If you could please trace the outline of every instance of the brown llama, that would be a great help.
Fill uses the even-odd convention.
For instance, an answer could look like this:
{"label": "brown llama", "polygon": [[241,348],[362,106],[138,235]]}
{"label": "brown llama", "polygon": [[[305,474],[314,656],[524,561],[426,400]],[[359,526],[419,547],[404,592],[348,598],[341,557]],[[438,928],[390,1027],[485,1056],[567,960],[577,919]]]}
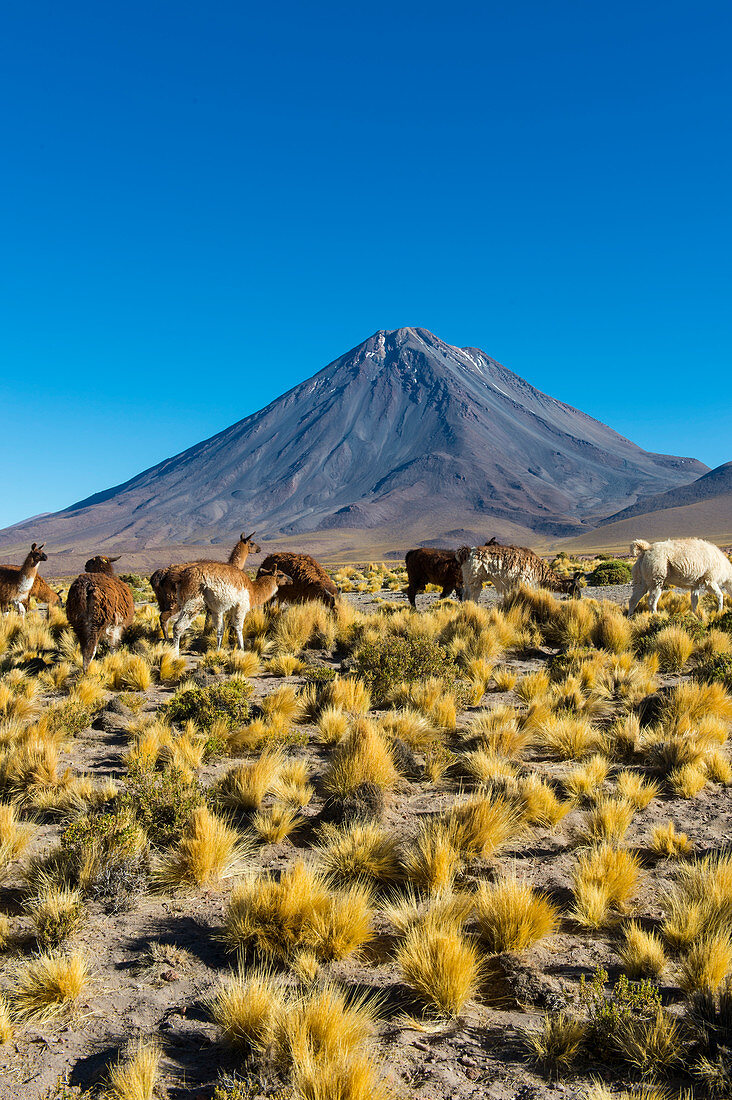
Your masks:
{"label": "brown llama", "polygon": [[340,593],[336,585],[321,566],[312,556],[303,553],[281,552],[267,556],[260,567],[257,577],[278,567],[291,577],[291,583],[281,587],[275,598],[278,603],[300,603],[318,599],[331,609],[335,609]]}
{"label": "brown llama", "polygon": [[20,567],[0,565],[0,608],[5,611],[12,607],[23,617],[26,612],[26,604],[34,584],[39,564],[43,561],[48,561],[47,556],[43,551],[44,544],[38,545],[34,542]]}
{"label": "brown llama", "polygon": [[202,601],[211,616],[216,633],[217,649],[222,647],[225,615],[231,611],[233,615],[233,624],[239,648],[243,648],[243,625],[246,615],[252,608],[264,604],[274,596],[280,586],[291,581],[290,577],[276,569],[271,573],[262,574],[255,580],[250,579],[246,573],[227,563],[213,562],[200,562],[187,567],[179,576],[176,595],[177,601],[181,609],[173,628],[173,648],[179,652],[181,638],[200,609]]}
{"label": "brown llama", "polygon": [[116,649],[120,642],[124,629],[132,623],[134,616],[134,604],[131,590],[128,585],[115,575],[112,563],[119,559],[98,555],[85,563],[85,571],[76,578],[69,589],[66,608],[67,618],[81,646],[84,672],[86,672],[96,653],[100,640],[106,639],[111,649]]}

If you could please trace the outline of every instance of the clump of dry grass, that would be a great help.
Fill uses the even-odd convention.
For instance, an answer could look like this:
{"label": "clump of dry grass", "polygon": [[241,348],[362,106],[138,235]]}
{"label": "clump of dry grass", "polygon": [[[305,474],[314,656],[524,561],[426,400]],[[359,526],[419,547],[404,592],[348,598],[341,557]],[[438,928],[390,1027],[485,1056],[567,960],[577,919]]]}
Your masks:
{"label": "clump of dry grass", "polygon": [[0,1044],[4,1044],[12,1039],[14,1034],[10,1009],[7,1002],[2,994],[0,994]]}
{"label": "clump of dry grass", "polygon": [[475,996],[480,986],[482,970],[478,949],[475,944],[454,928],[440,930],[428,924],[419,924],[408,931],[397,951],[397,963],[405,981],[418,995],[428,1008],[443,1016],[458,1017],[467,1002]]}
{"label": "clump of dry grass", "polygon": [[276,801],[269,808],[258,811],[252,818],[251,824],[256,833],[267,843],[279,843],[298,829],[303,823],[304,819],[293,806],[284,804]]}
{"label": "clump of dry grass", "polygon": [[282,653],[271,658],[266,665],[266,671],[275,676],[286,677],[296,674],[302,671],[306,666],[302,660],[293,654]]}
{"label": "clump of dry grass", "polygon": [[560,800],[549,783],[536,774],[532,774],[519,781],[519,793],[522,803],[524,817],[528,824],[534,824],[547,827],[554,827],[568,814],[573,807],[573,802],[569,800]]}
{"label": "clump of dry grass", "polygon": [[161,1049],[156,1042],[140,1038],[137,1043],[127,1052],[127,1056],[111,1068],[109,1074],[109,1088],[106,1094],[108,1100],[153,1100],[159,1076],[159,1068],[162,1055]]}
{"label": "clump of dry grass", "polygon": [[356,821],[350,824],[339,826],[326,823],[320,829],[320,844],[316,850],[319,866],[328,877],[338,883],[357,881],[376,883],[395,882],[401,875],[399,851],[395,838],[379,825],[373,822]]}
{"label": "clump of dry grass", "polygon": [[708,777],[711,781],[719,783],[724,786],[732,785],[732,765],[726,753],[719,749],[708,751],[705,756],[705,765]]}
{"label": "clump of dry grass", "polygon": [[539,729],[538,734],[538,741],[548,754],[560,760],[580,759],[596,751],[601,747],[602,739],[599,731],[595,729],[589,719],[565,714],[548,716]]}
{"label": "clump of dry grass", "polygon": [[462,763],[468,775],[478,784],[485,786],[515,779],[517,770],[505,759],[486,749],[478,749],[467,753],[462,758]]}
{"label": "clump of dry grass", "polygon": [[580,854],[573,872],[573,890],[575,902],[571,915],[576,922],[587,927],[597,928],[606,926],[612,919],[615,911],[622,911],[636,888],[640,871],[640,865],[636,854],[614,848],[611,844],[605,843]]}
{"label": "clump of dry grass", "polygon": [[40,1022],[56,1018],[70,1011],[78,1002],[90,986],[91,976],[87,962],[78,950],[67,955],[45,952],[30,959],[17,971],[15,987],[10,991],[13,1016],[25,1022]]}
{"label": "clump of dry grass", "polygon": [[688,662],[695,648],[694,642],[685,630],[678,626],[667,626],[656,635],[654,647],[654,652],[658,655],[660,666],[663,671],[680,671]]}
{"label": "clump of dry grass", "polygon": [[395,786],[399,778],[388,742],[374,722],[358,717],[354,722],[351,731],[337,746],[323,776],[323,784],[328,792],[343,795],[348,794],[364,783],[373,783],[383,789],[390,789]]}
{"label": "clump of dry grass", "polygon": [[251,951],[267,959],[276,958],[288,961],[304,950],[312,950],[320,960],[343,958],[358,951],[372,938],[370,896],[369,891],[358,884],[343,890],[329,891],[323,877],[300,861],[285,869],[278,882],[271,876],[262,876],[241,882],[234,888],[226,910],[224,922],[224,937],[231,950]]}
{"label": "clump of dry grass", "polygon": [[243,837],[224,820],[214,814],[206,806],[199,806],[193,812],[186,830],[176,848],[164,854],[155,872],[155,880],[159,889],[168,890],[214,884],[242,872],[250,852],[250,847]]}
{"label": "clump of dry grass", "polygon": [[626,974],[632,980],[659,977],[667,967],[667,961],[662,942],[655,933],[643,930],[637,922],[633,921],[624,928],[624,943],[618,951]]}
{"label": "clump of dry grass", "polygon": [[22,855],[35,834],[36,830],[34,825],[19,820],[16,807],[13,803],[0,803],[0,871],[8,863]]}
{"label": "clump of dry grass", "polygon": [[732,917],[732,855],[724,853],[715,853],[703,859],[679,866],[676,885],[665,901],[666,916],[663,926],[664,939],[675,949],[685,950],[701,937],[729,933]]}
{"label": "clump of dry grass", "polygon": [[357,677],[338,677],[327,684],[322,697],[323,704],[337,707],[348,715],[363,716],[367,714],[371,707],[372,700],[370,690],[364,681]]}
{"label": "clump of dry grass", "polygon": [[687,835],[683,832],[677,833],[674,822],[670,821],[665,825],[656,826],[653,830],[650,847],[656,854],[675,859],[690,853],[692,846]]}
{"label": "clump of dry grass", "polygon": [[525,724],[520,724],[518,713],[511,707],[497,707],[491,710],[481,711],[472,717],[469,729],[470,736],[478,739],[490,751],[511,758],[518,757],[530,744],[534,735],[533,729]]}
{"label": "clump of dry grass", "polygon": [[607,777],[610,767],[610,762],[602,754],[595,754],[589,758],[585,764],[572,770],[563,781],[566,792],[573,798],[578,800],[595,799],[601,797],[601,787]]}
{"label": "clump of dry grass", "polygon": [[392,893],[381,906],[381,913],[390,923],[399,935],[404,935],[417,924],[427,923],[438,929],[454,928],[461,932],[473,909],[473,896],[464,892],[444,892],[438,896],[425,897],[410,887],[406,892]]}
{"label": "clump of dry grass", "polygon": [[685,992],[690,993],[709,990],[716,991],[725,981],[732,970],[732,941],[729,930],[706,934],[692,944],[679,963],[679,984]]}
{"label": "clump of dry grass", "polygon": [[304,707],[296,689],[290,685],[284,685],[263,698],[260,705],[265,718],[270,720],[277,719],[284,723],[291,723],[300,719],[303,715]]}
{"label": "clump of dry grass", "polygon": [[257,967],[246,969],[240,967],[238,971],[220,979],[207,1003],[213,1020],[221,1029],[225,1040],[231,1045],[244,1048],[247,1053],[252,1051],[264,1053],[274,1045],[283,1022],[285,999],[282,988],[271,969],[267,967]]}
{"label": "clump of dry grass", "polygon": [[537,1030],[525,1030],[520,1034],[531,1057],[553,1076],[559,1076],[573,1068],[582,1052],[586,1039],[588,1026],[585,1022],[561,1012],[554,1014],[545,1014],[541,1028]]}
{"label": "clump of dry grass", "polygon": [[30,914],[39,944],[43,947],[58,947],[67,937],[71,935],[80,922],[83,913],[81,896],[78,890],[66,888],[51,887],[42,893],[26,901],[26,908]]}
{"label": "clump of dry grass", "polygon": [[417,751],[425,751],[440,743],[441,734],[426,716],[409,707],[387,711],[381,718],[381,727],[388,736],[400,739]]}
{"label": "clump of dry grass", "polygon": [[328,745],[338,744],[347,734],[349,727],[349,719],[346,713],[340,707],[328,706],[323,708],[317,719],[318,740],[323,744]]}
{"label": "clump of dry grass", "polygon": [[670,788],[676,796],[686,799],[693,799],[707,784],[708,776],[705,768],[691,763],[687,763],[670,771],[667,778]]}
{"label": "clump of dry grass", "polygon": [[598,610],[597,617],[591,636],[594,645],[601,649],[617,654],[622,654],[630,648],[632,637],[632,625],[619,609],[612,605],[606,603]]}
{"label": "clump of dry grass", "polygon": [[285,759],[283,751],[279,748],[267,749],[254,761],[247,761],[229,770],[220,782],[218,788],[218,796],[223,804],[236,809],[249,810],[259,809],[265,796],[276,788]]}
{"label": "clump of dry grass", "polygon": [[584,842],[590,844],[609,842],[617,843],[623,839],[632,821],[635,811],[633,805],[625,800],[612,797],[601,797],[586,814],[584,822],[581,828],[581,837]]}
{"label": "clump of dry grass", "polygon": [[477,856],[484,859],[489,859],[525,828],[520,808],[501,795],[494,797],[476,795],[468,799],[454,803],[444,816],[450,839],[457,850],[468,856]]}
{"label": "clump of dry grass", "polygon": [[620,798],[638,810],[646,808],[652,800],[660,794],[661,788],[655,780],[648,780],[637,773],[627,770],[623,770],[617,774],[617,793]]}
{"label": "clump of dry grass", "polygon": [[518,680],[518,672],[514,669],[507,666],[506,667],[495,669],[493,673],[493,684],[498,692],[509,692],[513,690]]}
{"label": "clump of dry grass", "polygon": [[362,995],[348,998],[345,992],[330,982],[288,1005],[287,1011],[281,1019],[280,1043],[285,1060],[295,1068],[310,1058],[349,1056],[369,1050],[375,1033],[379,1003],[376,998]]}
{"label": "clump of dry grass", "polygon": [[475,911],[479,934],[490,952],[518,952],[526,949],[542,938],[553,933],[557,927],[559,915],[558,910],[543,893],[538,893],[529,885],[511,876],[496,883],[480,883],[475,896]]}
{"label": "clump of dry grass", "polygon": [[167,645],[160,654],[157,664],[157,678],[161,684],[178,684],[185,674],[186,668],[186,661],[184,657],[177,657]]}
{"label": "clump of dry grass", "polygon": [[462,865],[462,857],[454,842],[449,826],[437,820],[427,822],[410,846],[406,850],[402,860],[405,873],[416,888],[430,895],[439,895],[451,890],[456,876]]}
{"label": "clump of dry grass", "polygon": [[514,689],[516,694],[527,704],[537,701],[544,700],[548,697],[551,685],[550,679],[547,673],[543,670],[525,675],[518,683]]}

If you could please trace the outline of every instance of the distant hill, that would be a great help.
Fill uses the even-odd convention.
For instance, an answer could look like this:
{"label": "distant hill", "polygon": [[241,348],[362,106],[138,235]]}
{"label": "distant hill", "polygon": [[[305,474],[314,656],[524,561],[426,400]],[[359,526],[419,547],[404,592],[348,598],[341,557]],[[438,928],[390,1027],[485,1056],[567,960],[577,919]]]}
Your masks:
{"label": "distant hill", "polygon": [[725,546],[732,544],[732,462],[717,467],[690,484],[678,487],[661,494],[655,494],[601,521],[594,531],[562,543],[567,549],[624,548],[636,537],[657,540],[672,537],[704,537]]}
{"label": "distant hill", "polygon": [[154,564],[168,557],[194,556],[217,546],[221,555],[242,529],[255,530],[266,545],[294,545],[316,552],[385,554],[417,540],[434,543],[484,540],[494,534],[508,541],[535,542],[580,533],[620,508],[697,479],[707,468],[696,460],[648,453],[593,418],[544,394],[478,349],[452,347],[424,329],[404,328],[377,333],[267,406],[205,441],[118,485],[53,514],[34,518],[0,532],[0,553],[19,552],[33,539],[46,542],[52,555],[70,570],[90,552],[122,552],[127,567]]}

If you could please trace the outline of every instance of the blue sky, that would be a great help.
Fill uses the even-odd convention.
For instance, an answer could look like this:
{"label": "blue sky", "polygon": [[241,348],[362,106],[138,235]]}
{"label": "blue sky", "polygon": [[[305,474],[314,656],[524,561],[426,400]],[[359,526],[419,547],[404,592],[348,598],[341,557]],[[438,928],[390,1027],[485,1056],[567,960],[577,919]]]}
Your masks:
{"label": "blue sky", "polygon": [[732,9],[724,3],[436,3],[199,3],[132,0],[126,4],[31,2],[4,6],[0,57],[2,188],[0,454],[6,474],[0,497],[0,525],[58,508],[125,479],[261,407],[378,329],[420,324],[454,344],[479,346],[536,385],[598,417],[648,449],[698,457],[712,466],[730,459],[730,89],[727,71]]}

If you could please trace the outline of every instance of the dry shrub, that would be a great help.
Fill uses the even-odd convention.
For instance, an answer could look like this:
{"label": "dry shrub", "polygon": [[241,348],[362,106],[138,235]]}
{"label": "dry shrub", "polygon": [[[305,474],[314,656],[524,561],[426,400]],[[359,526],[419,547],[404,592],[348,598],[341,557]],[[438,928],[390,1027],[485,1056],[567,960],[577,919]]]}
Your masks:
{"label": "dry shrub", "polygon": [[74,1007],[88,989],[91,982],[91,975],[84,956],[77,950],[67,955],[46,952],[33,957],[23,964],[17,973],[14,987],[10,992],[13,1016],[24,1022],[43,1022],[64,1015]]}
{"label": "dry shrub", "polygon": [[407,849],[403,857],[403,865],[405,873],[416,888],[430,895],[439,895],[451,890],[456,876],[462,865],[462,855],[455,845],[449,825],[439,821],[429,821],[423,827],[413,842]]}
{"label": "dry shrub", "polygon": [[520,952],[556,930],[559,915],[557,909],[544,894],[538,893],[529,885],[518,881],[515,877],[510,876],[496,883],[480,883],[475,896],[475,908],[478,931],[488,950],[494,952]]}
{"label": "dry shrub", "polygon": [[373,721],[357,717],[349,734],[337,746],[323,776],[323,782],[326,790],[333,794],[348,795],[363,783],[372,783],[383,789],[392,789],[400,779],[387,740]]}
{"label": "dry shrub", "polygon": [[140,1038],[137,1043],[129,1050],[125,1059],[120,1061],[109,1070],[109,1088],[106,1095],[111,1100],[153,1100],[159,1075],[159,1069],[162,1053],[156,1042]]}
{"label": "dry shrub", "polygon": [[633,921],[624,930],[624,942],[619,953],[625,972],[630,979],[658,978],[666,968],[667,962],[662,942],[655,933],[644,931],[637,922]]}
{"label": "dry shrub", "polygon": [[155,874],[155,880],[160,890],[167,890],[214,884],[241,873],[250,854],[250,848],[241,835],[224,820],[214,814],[205,806],[200,806],[193,811],[186,831],[176,848],[163,855]]}
{"label": "dry shrub", "polygon": [[283,872],[278,882],[271,876],[262,876],[239,883],[233,890],[224,918],[224,938],[232,950],[252,951],[267,959],[274,958],[288,961],[304,949],[312,950],[321,961],[345,957],[359,950],[372,938],[370,898],[369,892],[359,885],[343,890],[329,891],[324,878],[298,861]]}
{"label": "dry shrub", "polygon": [[325,823],[320,829],[320,844],[316,850],[319,865],[325,874],[338,884],[356,880],[371,883],[395,882],[400,876],[401,870],[398,846],[393,836],[375,822],[358,821],[340,826]]}
{"label": "dry shrub", "polygon": [[467,1002],[475,996],[480,986],[482,970],[477,946],[455,929],[440,930],[428,924],[420,924],[408,931],[397,951],[397,963],[404,979],[430,1010],[449,1017],[458,1017]]}
{"label": "dry shrub", "polygon": [[266,967],[257,967],[246,969],[240,967],[237,972],[220,978],[207,1003],[213,1020],[221,1029],[225,1040],[231,1045],[244,1048],[246,1053],[253,1052],[264,1053],[274,1045],[283,1022],[285,1001],[282,989],[272,970]]}

